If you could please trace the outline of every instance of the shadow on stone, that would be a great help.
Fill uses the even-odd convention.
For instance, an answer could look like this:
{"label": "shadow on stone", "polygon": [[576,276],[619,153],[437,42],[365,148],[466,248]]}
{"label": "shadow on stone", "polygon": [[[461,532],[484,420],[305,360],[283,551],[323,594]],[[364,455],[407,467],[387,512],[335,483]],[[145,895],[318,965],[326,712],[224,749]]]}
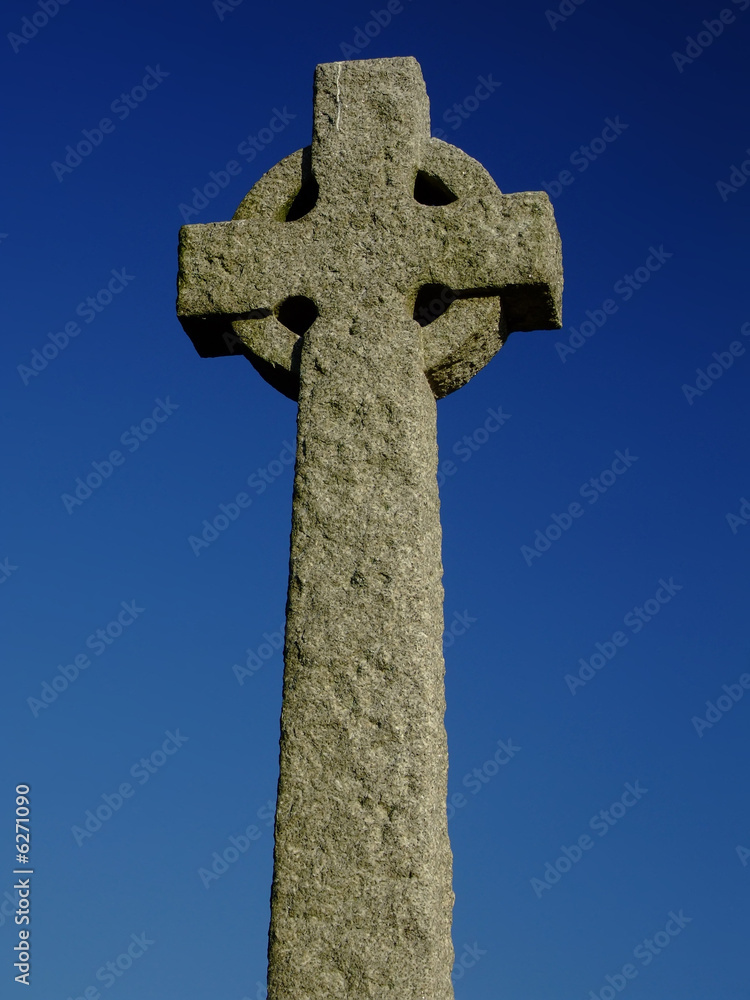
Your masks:
{"label": "shadow on stone", "polygon": [[319,187],[317,181],[311,172],[304,180],[298,193],[295,197],[286,215],[285,221],[289,222],[298,220],[308,214],[314,208],[317,203],[319,192]]}
{"label": "shadow on stone", "polygon": [[301,337],[312,325],[319,315],[318,308],[312,300],[304,296],[291,296],[280,303],[276,312],[278,321],[294,333]]}
{"label": "shadow on stone", "polygon": [[421,204],[431,206],[441,206],[450,204],[458,200],[456,196],[440,178],[425,171],[419,171],[416,177],[414,189],[414,199]]}
{"label": "shadow on stone", "polygon": [[421,287],[417,295],[414,306],[413,317],[422,328],[429,325],[446,312],[449,307],[457,298],[457,293],[447,286],[440,284],[426,284]]}

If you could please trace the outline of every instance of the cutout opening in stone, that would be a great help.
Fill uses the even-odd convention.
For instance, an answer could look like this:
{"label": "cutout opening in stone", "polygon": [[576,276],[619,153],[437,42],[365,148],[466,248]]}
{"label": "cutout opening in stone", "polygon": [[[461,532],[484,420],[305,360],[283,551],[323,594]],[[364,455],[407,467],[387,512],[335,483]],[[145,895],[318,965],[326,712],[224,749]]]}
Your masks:
{"label": "cutout opening in stone", "polygon": [[441,206],[450,204],[458,200],[456,196],[444,182],[438,177],[425,171],[419,171],[416,177],[414,189],[414,198],[420,204],[432,206]]}
{"label": "cutout opening in stone", "polygon": [[452,303],[458,298],[458,294],[446,285],[436,284],[426,284],[421,287],[417,295],[414,306],[413,317],[422,327],[429,325],[445,313]]}
{"label": "cutout opening in stone", "polygon": [[304,180],[300,189],[286,212],[285,221],[295,221],[305,216],[314,208],[317,203],[319,192],[319,186],[313,174],[311,172]]}
{"label": "cutout opening in stone", "polygon": [[318,308],[312,300],[304,296],[291,296],[283,301],[276,310],[276,316],[280,323],[299,336],[303,335],[312,325],[319,315]]}

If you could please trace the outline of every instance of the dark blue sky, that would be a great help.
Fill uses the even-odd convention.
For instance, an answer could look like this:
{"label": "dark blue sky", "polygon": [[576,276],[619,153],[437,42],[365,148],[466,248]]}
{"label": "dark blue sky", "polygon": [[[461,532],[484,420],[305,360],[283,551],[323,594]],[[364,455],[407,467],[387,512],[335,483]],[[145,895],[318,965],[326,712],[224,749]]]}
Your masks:
{"label": "dark blue sky", "polygon": [[[489,367],[438,406],[441,472],[451,819],[455,892],[456,997],[474,1000],[612,1000],[748,1000],[747,933],[750,910],[750,814],[747,804],[749,691],[747,558],[750,534],[746,404],[750,354],[746,237],[750,204],[750,135],[746,107],[750,0],[721,4],[589,0],[577,5],[446,3],[231,4],[8,0],[3,8],[6,165],[0,263],[6,288],[2,375],[5,492],[0,567],[5,663],[2,704],[4,845],[0,870],[1,996],[241,1000],[263,996],[282,671],[279,641],[286,587],[296,406],[269,387],[242,358],[200,360],[175,316],[176,245],[181,223],[227,220],[248,189],[272,164],[310,141],[313,67],[337,59],[413,55],[422,63],[435,133],[482,161],[503,191],[549,190],[562,236],[565,269],[564,330],[513,335]],[[13,983],[13,788],[32,786],[32,987]],[[190,543],[242,491],[253,501],[206,547]],[[211,879],[211,865],[229,848],[227,869]]]}

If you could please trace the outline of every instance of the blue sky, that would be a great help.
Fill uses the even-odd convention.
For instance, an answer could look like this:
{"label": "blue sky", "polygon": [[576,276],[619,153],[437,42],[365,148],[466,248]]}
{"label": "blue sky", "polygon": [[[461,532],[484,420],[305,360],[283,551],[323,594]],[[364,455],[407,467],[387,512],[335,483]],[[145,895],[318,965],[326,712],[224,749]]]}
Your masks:
{"label": "blue sky", "polygon": [[[747,804],[749,690],[747,558],[750,534],[746,417],[750,322],[746,286],[750,158],[746,103],[750,2],[660,4],[595,0],[557,5],[404,2],[373,18],[386,4],[111,3],[10,0],[3,7],[6,167],[0,260],[6,290],[2,374],[5,484],[0,570],[4,628],[2,811],[6,833],[0,880],[2,996],[237,999],[263,997],[282,672],[278,633],[284,618],[296,409],[240,358],[200,360],[174,315],[177,231],[182,223],[227,220],[251,185],[279,159],[310,142],[313,67],[336,59],[413,55],[422,63],[435,132],[482,162],[504,192],[548,189],[562,234],[565,274],[563,331],[515,334],[486,369],[438,406],[442,506],[451,833],[454,854],[456,997],[474,1000],[612,1000],[748,1000],[747,930],[750,913],[750,815]],[[14,788],[31,786],[32,986],[14,984]],[[253,501],[197,555],[189,540],[242,491]],[[225,871],[206,875],[232,843]]]}

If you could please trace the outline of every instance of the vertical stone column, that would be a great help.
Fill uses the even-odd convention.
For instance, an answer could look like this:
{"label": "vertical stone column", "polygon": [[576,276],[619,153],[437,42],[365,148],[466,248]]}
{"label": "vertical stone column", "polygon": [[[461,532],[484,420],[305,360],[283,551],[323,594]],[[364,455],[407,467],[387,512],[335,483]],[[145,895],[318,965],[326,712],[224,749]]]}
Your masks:
{"label": "vertical stone column", "polygon": [[330,319],[311,328],[303,344],[286,637],[280,774],[269,956],[269,1000],[419,1000],[448,1000],[453,996],[450,978],[453,956],[450,932],[453,899],[446,811],[447,756],[442,641],[443,625],[435,399],[424,374],[418,329],[393,295],[394,303],[364,301],[353,321]]}

